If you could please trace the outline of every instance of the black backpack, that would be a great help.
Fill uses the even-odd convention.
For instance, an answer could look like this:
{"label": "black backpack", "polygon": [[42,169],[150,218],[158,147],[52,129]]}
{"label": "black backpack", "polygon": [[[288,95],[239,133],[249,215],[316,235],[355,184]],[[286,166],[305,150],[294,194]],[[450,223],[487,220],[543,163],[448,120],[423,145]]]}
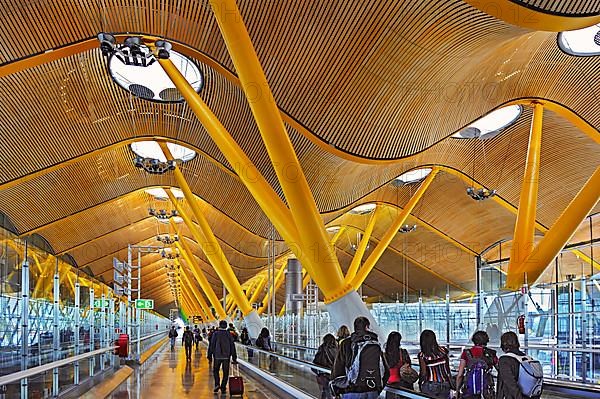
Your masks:
{"label": "black backpack", "polygon": [[190,345],[192,344],[194,340],[193,335],[191,332],[187,331],[184,334],[183,339],[185,344]]}
{"label": "black backpack", "polygon": [[347,368],[346,375],[335,378],[330,384],[332,391],[337,395],[350,392],[355,393],[376,391],[380,393],[383,389],[383,380],[385,369],[382,350],[378,340],[366,334],[361,340],[351,343],[352,355],[352,362],[350,368]]}

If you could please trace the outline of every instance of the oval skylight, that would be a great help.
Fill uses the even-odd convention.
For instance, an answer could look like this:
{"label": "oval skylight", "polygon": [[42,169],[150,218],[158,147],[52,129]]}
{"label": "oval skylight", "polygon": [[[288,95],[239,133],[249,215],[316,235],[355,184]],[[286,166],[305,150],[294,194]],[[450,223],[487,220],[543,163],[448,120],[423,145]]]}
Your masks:
{"label": "oval skylight", "polygon": [[[133,152],[140,157],[147,158],[157,159],[162,162],[166,162],[167,160],[159,145],[156,141],[139,141],[131,144],[130,147]],[[184,162],[191,160],[196,156],[196,152],[193,150],[183,146],[174,143],[168,142],[167,146],[175,159]]]}
{"label": "oval skylight", "polygon": [[[146,67],[133,65],[127,65],[121,60],[113,54],[108,61],[108,68],[110,76],[119,86],[133,94],[135,96],[147,100],[166,103],[180,102],[184,100],[178,90],[157,61]],[[179,70],[197,93],[202,90],[204,83],[204,78],[197,64],[190,59],[181,54],[174,51],[170,51],[170,59]]]}
{"label": "oval skylight", "polygon": [[[150,195],[154,197],[155,197],[155,199],[160,201],[163,200],[168,200],[169,198],[167,194],[164,189],[159,187],[155,187],[155,188],[146,189],[145,192]],[[175,197],[179,199],[184,198],[184,196],[181,190],[176,188],[171,188],[171,191]]]}
{"label": "oval skylight", "polygon": [[419,168],[421,169],[416,169],[406,172],[395,179],[400,182],[404,184],[408,184],[421,181],[422,180],[429,175],[432,170],[431,168]]}
{"label": "oval skylight", "polygon": [[158,221],[165,224],[169,224],[171,219],[172,220],[178,224],[182,223],[184,221],[182,217],[178,216],[172,216],[174,217],[163,219],[155,219]]}
{"label": "oval skylight", "polygon": [[369,204],[363,204],[356,207],[349,211],[350,214],[357,214],[361,215],[370,213],[376,208],[376,204],[372,203],[367,203]]}
{"label": "oval skylight", "polygon": [[479,119],[452,136],[453,138],[468,139],[476,138],[483,139],[488,139],[494,137],[504,129],[514,123],[520,115],[522,111],[522,107],[519,105],[511,105],[493,111]]}
{"label": "oval skylight", "polygon": [[600,55],[600,23],[589,27],[577,30],[561,32],[558,36],[558,43],[561,50],[568,54],[576,56],[589,56]]}
{"label": "oval skylight", "polygon": [[326,228],[326,231],[334,233],[340,230],[340,226],[331,226]]}

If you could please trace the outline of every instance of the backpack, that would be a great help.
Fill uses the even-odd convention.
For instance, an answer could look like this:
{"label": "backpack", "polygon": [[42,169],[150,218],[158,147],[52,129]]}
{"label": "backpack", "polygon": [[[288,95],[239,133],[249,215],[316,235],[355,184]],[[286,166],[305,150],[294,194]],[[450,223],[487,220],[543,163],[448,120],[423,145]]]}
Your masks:
{"label": "backpack", "polygon": [[193,335],[191,332],[187,332],[185,333],[184,334],[183,339],[185,343],[185,344],[190,345],[193,343],[194,337],[193,339]]}
{"label": "backpack", "polygon": [[350,367],[346,371],[346,375],[335,378],[330,385],[333,392],[337,395],[350,392],[356,393],[376,391],[380,393],[383,389],[383,378],[385,370],[381,347],[378,340],[367,335],[360,341],[351,343],[352,351],[352,362]]}
{"label": "backpack", "polygon": [[523,356],[512,353],[506,353],[501,356],[507,356],[516,359],[520,364],[518,380],[518,384],[522,394],[529,397],[536,397],[541,395],[543,387],[543,371],[541,363],[529,356],[523,355]]}
{"label": "backpack", "polygon": [[476,396],[484,398],[491,398],[494,396],[492,387],[493,385],[493,378],[490,373],[491,368],[490,363],[486,358],[485,350],[483,356],[479,357],[473,357],[471,350],[466,350],[467,359],[465,381],[463,392],[463,397],[472,397]]}

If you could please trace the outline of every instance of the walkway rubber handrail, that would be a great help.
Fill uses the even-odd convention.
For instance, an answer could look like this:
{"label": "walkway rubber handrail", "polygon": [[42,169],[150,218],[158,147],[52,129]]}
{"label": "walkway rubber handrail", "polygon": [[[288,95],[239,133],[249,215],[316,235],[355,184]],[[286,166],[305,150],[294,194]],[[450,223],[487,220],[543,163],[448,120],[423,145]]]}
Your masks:
{"label": "walkway rubber handrail", "polygon": [[314,397],[302,391],[274,376],[270,374],[250,363],[244,360],[238,359],[237,362],[245,368],[259,376],[261,378],[276,386],[279,389],[285,392],[295,398],[300,399],[314,399]]}
{"label": "walkway rubber handrail", "polygon": [[45,372],[79,361],[101,354],[112,351],[119,346],[111,346],[96,350],[56,361],[32,368],[0,377],[0,386],[6,385]]}
{"label": "walkway rubber handrail", "polygon": [[160,331],[160,332],[148,335],[145,336],[139,339],[132,340],[131,343],[136,343],[139,341],[141,342],[159,335],[164,335],[168,333],[165,331]]}

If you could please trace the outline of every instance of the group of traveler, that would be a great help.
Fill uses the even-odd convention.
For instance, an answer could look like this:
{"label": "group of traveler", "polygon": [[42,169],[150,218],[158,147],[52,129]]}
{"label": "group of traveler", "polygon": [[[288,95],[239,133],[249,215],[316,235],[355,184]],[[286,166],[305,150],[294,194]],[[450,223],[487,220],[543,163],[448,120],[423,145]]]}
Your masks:
{"label": "group of traveler", "polygon": [[[413,389],[416,382],[421,392],[433,398],[446,399],[458,398],[469,399],[537,399],[541,396],[543,377],[540,363],[521,352],[517,335],[513,332],[506,332],[500,337],[501,348],[504,354],[498,357],[495,351],[487,347],[489,336],[485,331],[476,331],[472,337],[473,346],[462,351],[457,375],[453,376],[450,369],[449,350],[438,343],[434,331],[424,330],[420,336],[420,351],[418,355],[419,372],[414,369],[408,351],[401,347],[401,333],[394,331],[389,334],[383,350],[379,343],[377,334],[370,330],[369,318],[359,316],[354,322],[354,331],[351,335],[347,327],[342,326],[335,337],[331,334],[325,335],[313,361],[321,369],[314,369],[321,392],[321,399],[339,398],[346,399],[377,399],[384,387]],[[403,396],[386,390],[386,398],[399,398]],[[497,372],[497,385],[492,372],[495,368]]]}
{"label": "group of traveler", "polygon": [[[199,343],[203,340],[203,336],[201,331],[197,325],[195,325],[192,331],[189,326],[185,327],[182,337],[182,343],[185,349],[186,357],[187,361],[191,361],[191,354],[193,345],[195,344],[197,350],[199,350]],[[171,351],[174,351],[175,347],[176,339],[179,335],[175,326],[172,326],[169,331],[168,335],[170,342]]]}

